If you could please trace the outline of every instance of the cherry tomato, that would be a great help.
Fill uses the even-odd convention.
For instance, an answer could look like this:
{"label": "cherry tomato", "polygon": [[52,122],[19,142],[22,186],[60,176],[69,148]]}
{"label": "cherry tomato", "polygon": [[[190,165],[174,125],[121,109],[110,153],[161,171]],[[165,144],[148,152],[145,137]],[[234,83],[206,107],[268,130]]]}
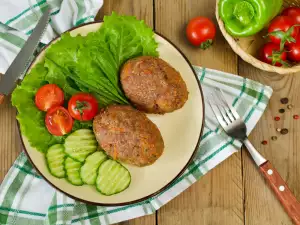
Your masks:
{"label": "cherry tomato", "polygon": [[68,109],[70,114],[74,119],[84,121],[92,120],[97,114],[98,112],[98,103],[96,98],[90,94],[86,93],[79,93],[71,97],[68,104]]}
{"label": "cherry tomato", "polygon": [[289,8],[285,8],[282,12],[283,17],[284,16],[288,16],[288,17],[292,18],[292,19],[295,25],[296,24],[300,24],[300,8],[296,7],[287,7]]}
{"label": "cherry tomato", "polygon": [[70,132],[71,132],[73,125],[73,120],[70,114],[69,113],[65,108],[61,106],[57,106],[49,109],[46,114],[45,121],[46,126],[49,132],[50,133],[56,136],[62,136]]}
{"label": "cherry tomato", "polygon": [[280,52],[280,46],[276,44],[272,43],[266,43],[262,48],[260,54],[260,60],[266,63],[280,67],[284,64],[286,64],[287,54],[285,51]]}
{"label": "cherry tomato", "polygon": [[205,49],[211,46],[215,37],[216,29],[214,23],[209,19],[205,17],[199,17],[201,16],[197,17],[196,17],[189,21],[189,22],[186,29],[186,34],[187,38],[192,45],[196,46],[200,46],[200,48]]}
{"label": "cherry tomato", "polygon": [[297,43],[293,43],[289,44],[288,49],[287,47],[288,52],[287,50],[287,56],[289,60],[296,62],[300,62],[300,36],[298,36],[296,42]]}
{"label": "cherry tomato", "polygon": [[281,50],[283,50],[283,46],[291,43],[294,42],[298,34],[299,30],[297,26],[294,26],[294,23],[292,19],[286,16],[279,16],[272,20],[270,25],[268,29],[269,36],[271,41],[276,44],[280,45]]}
{"label": "cherry tomato", "polygon": [[44,111],[46,111],[55,106],[59,106],[63,104],[64,100],[64,94],[63,92],[57,85],[53,84],[47,84],[38,89],[38,90],[35,96],[35,103],[38,109]]}

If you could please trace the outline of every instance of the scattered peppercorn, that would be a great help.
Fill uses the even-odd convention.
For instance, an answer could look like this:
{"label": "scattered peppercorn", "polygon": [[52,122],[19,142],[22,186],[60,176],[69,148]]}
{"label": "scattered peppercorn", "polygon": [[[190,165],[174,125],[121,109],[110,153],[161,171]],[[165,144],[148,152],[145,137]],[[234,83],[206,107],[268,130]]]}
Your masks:
{"label": "scattered peppercorn", "polygon": [[289,101],[289,99],[285,97],[286,98],[281,98],[280,100],[282,104],[287,104]]}
{"label": "scattered peppercorn", "polygon": [[288,109],[292,109],[293,107],[292,103],[291,105],[290,103],[287,107]]}
{"label": "scattered peppercorn", "polygon": [[297,120],[299,119],[299,115],[293,115],[293,117],[296,121]]}
{"label": "scattered peppercorn", "polygon": [[277,128],[276,131],[279,132],[282,130],[279,128]]}
{"label": "scattered peppercorn", "polygon": [[285,111],[285,109],[281,108],[280,110],[279,108],[279,113],[284,113]]}
{"label": "scattered peppercorn", "polygon": [[261,143],[264,145],[267,145],[268,142],[265,140],[264,139]]}
{"label": "scattered peppercorn", "polygon": [[279,121],[280,119],[281,118],[277,116],[275,117],[274,118],[275,121]]}
{"label": "scattered peppercorn", "polygon": [[278,140],[277,139],[277,136],[273,136],[270,138],[274,141]]}
{"label": "scattered peppercorn", "polygon": [[285,128],[281,130],[280,133],[284,135],[288,133],[289,132],[288,129]]}

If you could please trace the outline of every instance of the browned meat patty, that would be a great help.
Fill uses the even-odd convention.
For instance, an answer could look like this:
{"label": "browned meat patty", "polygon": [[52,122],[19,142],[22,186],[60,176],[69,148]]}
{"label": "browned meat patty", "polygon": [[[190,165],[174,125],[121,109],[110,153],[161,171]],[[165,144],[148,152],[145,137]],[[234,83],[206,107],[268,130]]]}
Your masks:
{"label": "browned meat patty", "polygon": [[145,166],[153,163],[162,155],[164,148],[164,143],[160,131],[154,123],[147,118],[145,114],[129,106],[116,105],[112,105],[101,111],[94,119],[93,126],[95,135],[102,149],[104,149],[108,155],[117,160],[138,166]]}
{"label": "browned meat patty", "polygon": [[127,61],[122,68],[121,73],[121,83],[125,94],[138,109],[150,113],[158,113],[162,114],[167,112],[171,112],[182,107],[188,99],[188,93],[186,85],[179,72],[177,71],[166,62],[159,58],[148,56],[141,56]]}

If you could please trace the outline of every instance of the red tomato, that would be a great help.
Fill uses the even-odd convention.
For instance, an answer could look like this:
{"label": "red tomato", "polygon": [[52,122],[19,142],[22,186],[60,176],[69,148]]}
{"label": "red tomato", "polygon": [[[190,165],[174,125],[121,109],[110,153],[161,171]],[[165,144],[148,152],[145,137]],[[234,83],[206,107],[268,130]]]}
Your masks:
{"label": "red tomato", "polygon": [[98,112],[98,103],[95,97],[90,94],[86,93],[79,93],[73,96],[72,96],[70,100],[69,99],[68,108],[69,112],[74,119],[84,121],[92,120],[97,114]]}
{"label": "red tomato", "polygon": [[292,19],[295,25],[296,24],[300,24],[300,8],[296,7],[287,7],[289,8],[285,8],[282,12],[283,17],[284,16],[288,16],[288,17],[292,18]]}
{"label": "red tomato", "polygon": [[292,43],[296,39],[299,30],[297,26],[294,26],[294,23],[292,19],[286,16],[279,16],[272,20],[270,25],[268,29],[269,36],[272,42],[276,44],[280,45],[281,51],[283,48],[283,46]]}
{"label": "red tomato", "polygon": [[56,136],[62,136],[70,132],[71,132],[73,125],[73,120],[69,113],[65,108],[61,106],[56,106],[58,107],[54,107],[48,110],[45,119],[45,123],[47,128],[50,133]]}
{"label": "red tomato", "polygon": [[51,108],[55,106],[59,106],[63,104],[64,100],[64,94],[63,92],[57,85],[53,84],[48,84],[43,86],[37,91],[37,92],[35,96],[35,103],[38,109],[44,111],[46,111]]}
{"label": "red tomato", "polygon": [[297,62],[300,62],[300,36],[298,36],[296,42],[297,43],[293,43],[289,44],[287,53],[287,56],[289,60]]}
{"label": "red tomato", "polygon": [[285,52],[280,52],[280,46],[276,44],[272,43],[266,43],[262,48],[260,54],[260,60],[266,63],[280,67],[284,64],[286,63],[287,53]]}
{"label": "red tomato", "polygon": [[186,29],[186,34],[187,38],[192,45],[196,46],[200,46],[200,48],[205,49],[211,46],[215,37],[216,29],[214,23],[209,19],[205,17],[199,17],[201,16],[197,17],[196,17],[189,21],[189,22]]}

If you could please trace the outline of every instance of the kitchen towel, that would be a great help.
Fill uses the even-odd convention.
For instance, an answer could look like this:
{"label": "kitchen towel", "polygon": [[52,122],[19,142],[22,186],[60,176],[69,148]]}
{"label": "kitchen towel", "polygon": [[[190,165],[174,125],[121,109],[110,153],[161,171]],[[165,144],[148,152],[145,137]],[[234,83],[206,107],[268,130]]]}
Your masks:
{"label": "kitchen towel", "polygon": [[[231,155],[240,150],[241,143],[227,136],[218,124],[209,106],[206,103],[205,112],[205,126],[198,151],[194,159],[182,176],[177,179],[164,191],[156,196],[139,203],[117,207],[100,207],[83,203],[70,198],[50,186],[34,169],[23,152],[19,156],[3,181],[0,186],[0,225],[36,225],[99,224],[111,224],[154,213],[154,212],[184,191],[208,172]],[[45,44],[55,36],[69,28],[92,20],[102,4],[102,0],[93,0],[85,1],[79,0],[23,1],[1,0],[0,5],[0,72],[4,72],[19,50],[34,26],[45,7],[49,4],[52,10],[51,22],[42,41]],[[223,90],[227,99],[235,107],[246,123],[249,133],[257,123],[264,111],[272,94],[272,89],[254,81],[230,74],[214,70],[193,66],[202,85],[205,100],[216,87]]]}
{"label": "kitchen towel", "polygon": [[31,34],[39,19],[45,10],[50,6],[51,12],[51,19],[47,28],[41,40],[41,47],[49,42],[59,34],[75,26],[81,25],[81,24],[93,21],[97,13],[103,4],[103,0],[20,0],[1,0],[0,3],[0,73],[4,74],[8,67],[22,47],[30,34]]}

